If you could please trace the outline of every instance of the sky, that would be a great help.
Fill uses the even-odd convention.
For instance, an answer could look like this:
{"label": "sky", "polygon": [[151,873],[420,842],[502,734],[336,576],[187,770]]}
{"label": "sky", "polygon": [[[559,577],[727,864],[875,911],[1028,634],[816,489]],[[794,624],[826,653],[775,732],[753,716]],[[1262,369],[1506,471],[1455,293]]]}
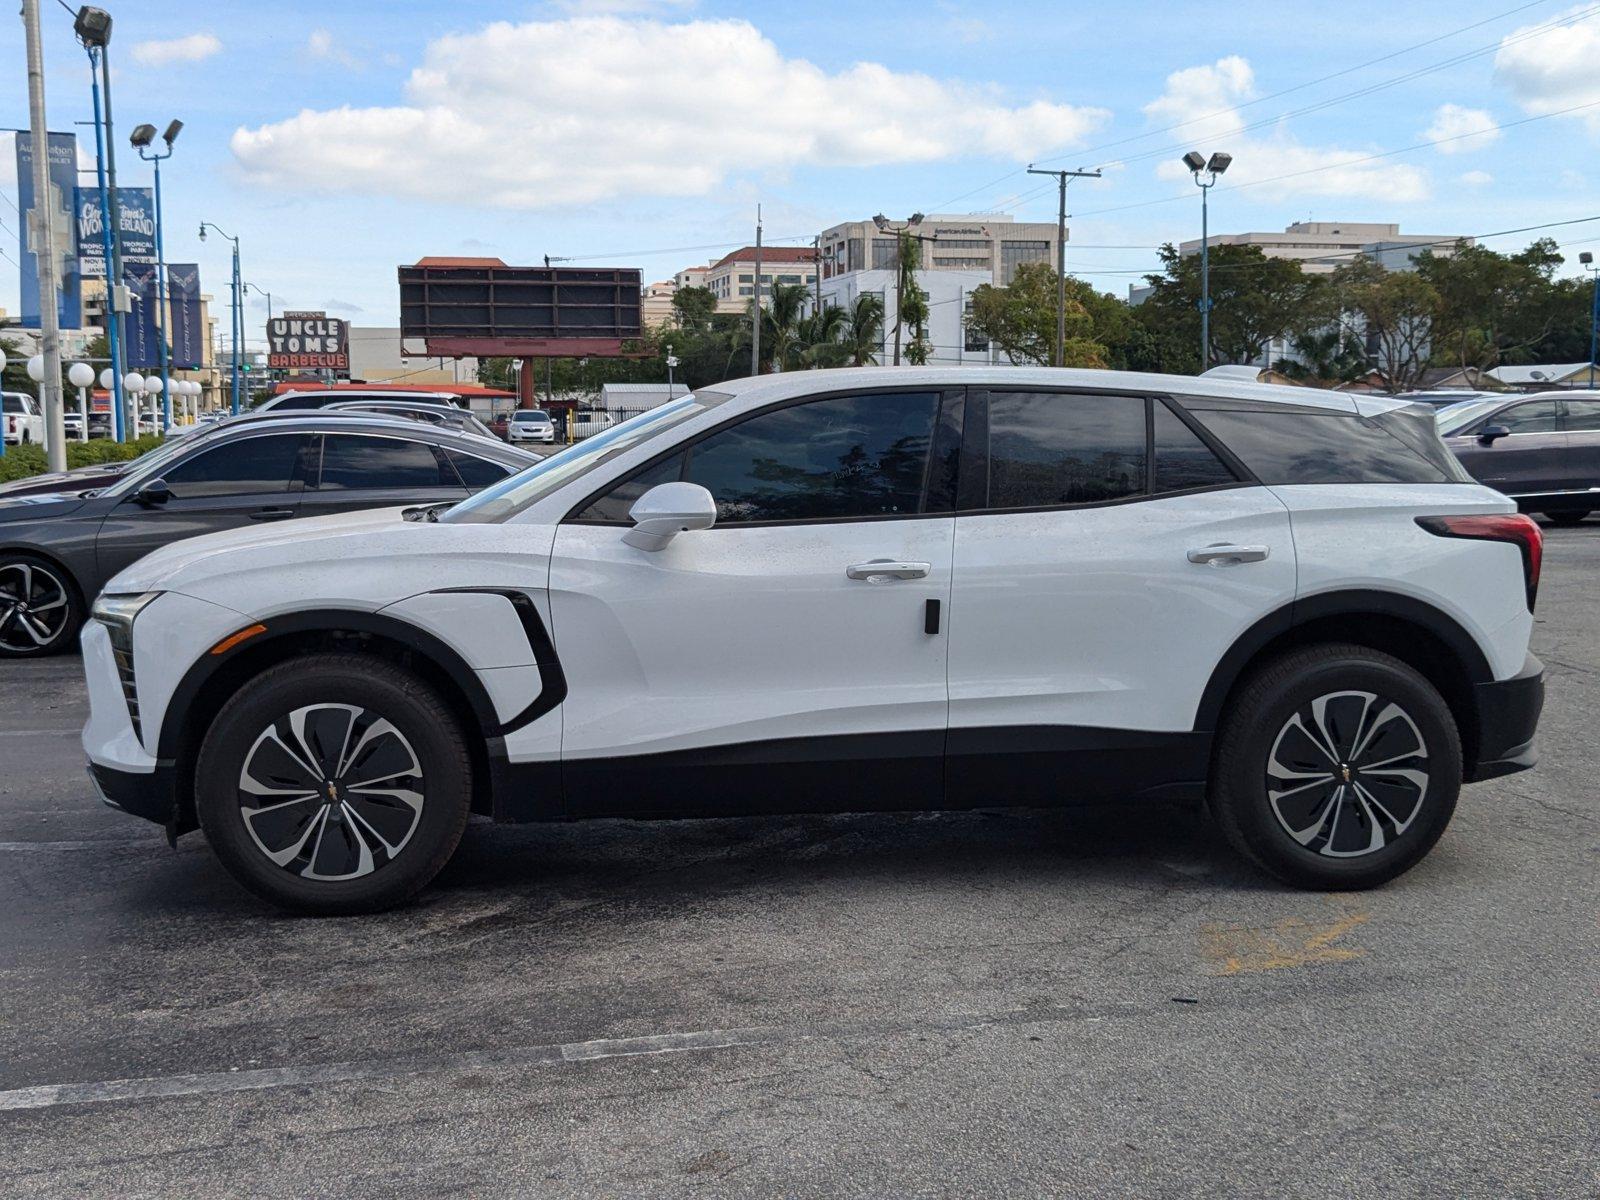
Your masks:
{"label": "sky", "polygon": [[[549,0],[545,2],[109,0],[120,184],[147,187],[150,173],[125,141],[135,123],[186,122],[163,176],[168,260],[201,262],[203,288],[224,300],[229,276],[228,244],[194,236],[202,219],[240,236],[244,278],[273,296],[274,308],[322,309],[362,326],[396,323],[396,267],[427,255],[492,255],[521,266],[550,255],[593,266],[639,266],[649,282],[751,242],[759,203],[768,243],[798,245],[832,224],[877,214],[1008,212],[1026,220],[1055,220],[1055,186],[1026,167],[1102,168],[1104,177],[1071,185],[1069,270],[1118,295],[1157,266],[1156,248],[1199,235],[1199,195],[1179,158],[1186,149],[1231,152],[1235,163],[1210,195],[1213,231],[1280,230],[1297,219],[1398,222],[1402,233],[1479,235],[1594,217],[1587,222],[1486,239],[1501,251],[1555,236],[1575,274],[1579,249],[1600,247],[1600,191],[1593,166],[1600,134],[1600,4],[1504,0],[1191,3],[1187,0],[1070,6],[1042,0],[760,3],[713,0]],[[88,66],[60,0],[42,0],[50,128],[77,131],[92,155]],[[0,308],[18,311],[14,155],[0,134]],[[0,22],[0,128],[27,125],[22,23]],[[251,344],[264,338],[266,299],[251,294],[246,317]]]}

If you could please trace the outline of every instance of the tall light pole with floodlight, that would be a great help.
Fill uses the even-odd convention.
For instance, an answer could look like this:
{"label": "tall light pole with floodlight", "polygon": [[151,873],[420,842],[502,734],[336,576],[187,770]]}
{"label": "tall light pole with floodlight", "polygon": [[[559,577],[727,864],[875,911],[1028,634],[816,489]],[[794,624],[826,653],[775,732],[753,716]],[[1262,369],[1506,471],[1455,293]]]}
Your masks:
{"label": "tall light pole with floodlight", "polygon": [[880,232],[893,232],[896,236],[896,319],[894,336],[893,365],[900,365],[901,357],[902,315],[905,274],[900,252],[906,238],[920,242],[937,242],[937,235],[924,235],[914,232],[924,220],[924,214],[916,211],[905,222],[897,223],[891,221],[881,213],[872,218],[875,225]]}
{"label": "tall light pole with floodlight", "polygon": [[148,124],[138,125],[129,138],[142,160],[153,162],[155,237],[157,260],[157,285],[156,312],[159,337],[159,363],[163,385],[164,427],[171,424],[171,381],[170,374],[169,317],[167,306],[167,287],[162,228],[161,162],[172,155],[174,142],[183,126],[182,120],[173,119],[161,136],[166,148],[165,153],[149,151],[156,135],[155,126]]}
{"label": "tall light pole with floodlight", "polygon": [[1201,289],[1200,303],[1202,352],[1201,365],[1202,373],[1211,366],[1211,352],[1209,335],[1211,303],[1209,289],[1208,192],[1232,163],[1232,156],[1222,152],[1214,152],[1208,160],[1198,152],[1192,151],[1184,155],[1182,161],[1193,175],[1195,182],[1202,192]]}
{"label": "tall light pole with floodlight", "polygon": [[240,271],[240,250],[238,237],[228,234],[213,223],[203,221],[198,229],[201,242],[206,241],[207,229],[212,230],[232,243],[232,308],[233,312],[231,360],[231,413],[237,415],[240,410],[241,366],[241,347],[243,316],[242,281]]}
{"label": "tall light pole with floodlight", "polygon": [[1595,266],[1594,255],[1588,251],[1582,251],[1579,256],[1579,261],[1591,275],[1593,280],[1591,319],[1591,338],[1589,374],[1589,385],[1592,390],[1596,384],[1597,351],[1600,351],[1600,267]]}

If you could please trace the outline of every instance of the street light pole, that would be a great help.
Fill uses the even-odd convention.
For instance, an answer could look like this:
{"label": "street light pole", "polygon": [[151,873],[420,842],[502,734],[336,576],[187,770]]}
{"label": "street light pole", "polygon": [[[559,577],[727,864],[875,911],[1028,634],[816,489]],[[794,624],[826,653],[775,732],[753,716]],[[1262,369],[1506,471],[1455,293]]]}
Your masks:
{"label": "street light pole", "polygon": [[896,235],[896,316],[892,365],[899,366],[901,359],[901,342],[903,323],[902,313],[904,296],[905,268],[901,252],[904,242],[900,239],[909,238],[919,242],[937,242],[937,235],[921,235],[912,231],[924,220],[924,214],[916,211],[904,223],[896,224],[880,213],[873,217],[874,224],[882,232],[893,231]]}
{"label": "street light pole", "polygon": [[170,122],[163,136],[166,147],[166,153],[146,153],[155,137],[155,126],[147,124],[137,126],[129,139],[142,159],[153,163],[154,177],[155,239],[157,254],[157,287],[156,310],[163,403],[163,429],[172,424],[171,404],[172,392],[170,369],[169,316],[167,305],[167,283],[163,239],[161,173],[161,162],[172,155],[174,141],[183,126],[182,122],[176,119]]}
{"label": "street light pole", "polygon": [[211,229],[232,243],[232,290],[231,405],[232,414],[237,415],[240,410],[241,368],[242,304],[242,281],[240,271],[240,257],[239,238],[227,233],[213,223],[202,221],[199,231],[200,241],[206,240],[206,229]]}
{"label": "street light pole", "polygon": [[1067,247],[1066,218],[1066,198],[1068,181],[1072,178],[1102,178],[1102,172],[1098,169],[1092,171],[1046,170],[1037,169],[1030,165],[1027,172],[1031,174],[1057,176],[1059,183],[1058,216],[1058,272],[1057,295],[1057,327],[1054,360],[1054,365],[1060,367],[1064,365],[1066,295],[1066,251]]}
{"label": "street light pole", "polygon": [[1594,255],[1588,251],[1582,251],[1578,260],[1591,274],[1593,281],[1591,321],[1591,339],[1589,373],[1589,385],[1591,389],[1595,388],[1597,358],[1600,351],[1600,268],[1594,265]]}
{"label": "street light pole", "polygon": [[38,0],[24,0],[22,10],[25,32],[32,154],[34,209],[22,219],[32,216],[40,309],[41,350],[44,362],[38,392],[43,408],[48,469],[55,473],[67,469],[62,401],[57,262],[53,232],[53,207],[50,202],[50,161],[44,85],[43,54]]}
{"label": "street light pole", "polygon": [[1213,153],[1208,160],[1197,152],[1192,151],[1183,156],[1183,162],[1191,170],[1196,184],[1202,191],[1201,288],[1202,293],[1200,301],[1202,354],[1201,359],[1201,373],[1211,368],[1211,350],[1209,333],[1211,304],[1209,289],[1208,192],[1231,164],[1232,156],[1222,152]]}

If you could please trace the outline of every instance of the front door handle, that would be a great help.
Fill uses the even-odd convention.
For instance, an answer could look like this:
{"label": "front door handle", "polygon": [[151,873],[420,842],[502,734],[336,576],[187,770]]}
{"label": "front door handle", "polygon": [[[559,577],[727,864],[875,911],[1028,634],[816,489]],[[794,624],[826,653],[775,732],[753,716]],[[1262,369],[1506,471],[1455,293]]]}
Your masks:
{"label": "front door handle", "polygon": [[1243,563],[1263,561],[1269,557],[1270,547],[1257,545],[1238,545],[1219,543],[1204,547],[1191,549],[1187,553],[1188,562],[1219,567],[1233,566]]}
{"label": "front door handle", "polygon": [[264,521],[279,520],[294,517],[295,509],[285,508],[267,508],[254,511],[249,515],[251,520],[258,521]]}
{"label": "front door handle", "polygon": [[924,562],[915,562],[886,559],[879,559],[852,565],[845,568],[848,579],[876,584],[896,580],[924,579],[931,572],[931,564]]}

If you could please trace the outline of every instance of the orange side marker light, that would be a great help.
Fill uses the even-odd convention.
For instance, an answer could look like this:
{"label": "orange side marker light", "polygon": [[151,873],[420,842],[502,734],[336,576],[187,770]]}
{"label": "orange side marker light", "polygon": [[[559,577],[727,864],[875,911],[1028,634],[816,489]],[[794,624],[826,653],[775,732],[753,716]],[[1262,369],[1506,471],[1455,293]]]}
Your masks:
{"label": "orange side marker light", "polygon": [[266,631],[266,626],[262,624],[256,624],[235,632],[217,643],[208,651],[212,655],[222,655],[244,641]]}

